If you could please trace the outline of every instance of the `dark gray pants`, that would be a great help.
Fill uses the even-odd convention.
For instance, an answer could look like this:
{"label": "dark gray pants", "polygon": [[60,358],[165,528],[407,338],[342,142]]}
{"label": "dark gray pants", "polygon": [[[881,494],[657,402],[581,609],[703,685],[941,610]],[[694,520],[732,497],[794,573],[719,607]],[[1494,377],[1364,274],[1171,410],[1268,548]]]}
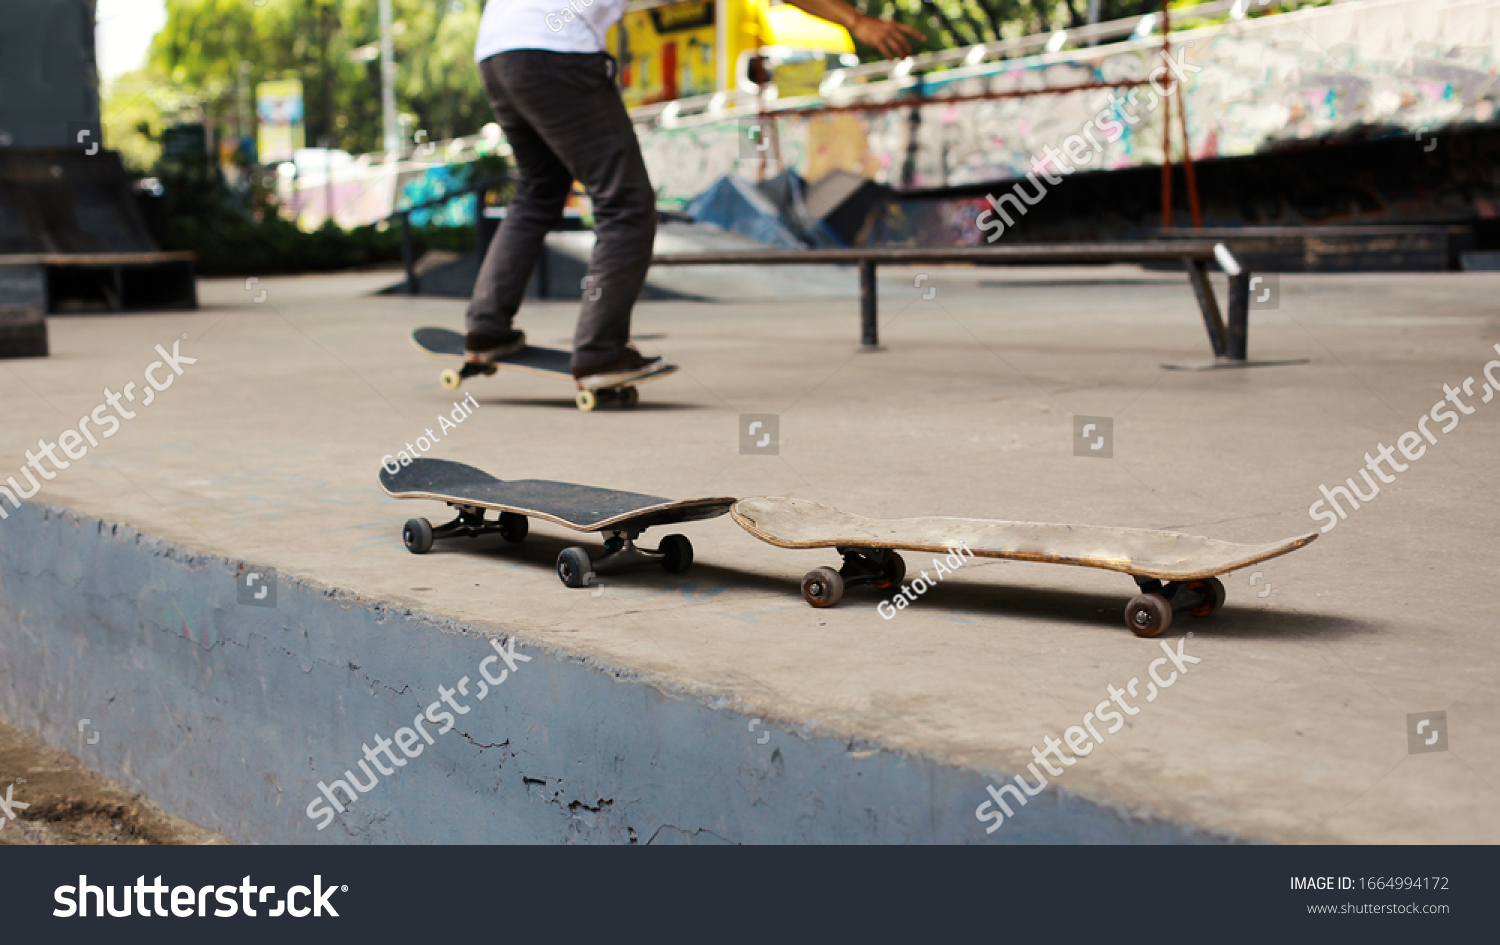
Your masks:
{"label": "dark gray pants", "polygon": [[559,53],[541,50],[512,50],[487,58],[478,65],[483,85],[512,151],[518,184],[506,216],[485,255],[467,314],[467,329],[493,334],[509,331],[543,247],[544,236],[560,221],[573,180],[581,181],[593,202],[596,242],[583,288],[582,309],[574,336],[573,369],[600,368],[620,355],[629,339],[631,312],[649,270],[656,225],[655,197],[632,125],[614,82],[615,62],[608,54]]}

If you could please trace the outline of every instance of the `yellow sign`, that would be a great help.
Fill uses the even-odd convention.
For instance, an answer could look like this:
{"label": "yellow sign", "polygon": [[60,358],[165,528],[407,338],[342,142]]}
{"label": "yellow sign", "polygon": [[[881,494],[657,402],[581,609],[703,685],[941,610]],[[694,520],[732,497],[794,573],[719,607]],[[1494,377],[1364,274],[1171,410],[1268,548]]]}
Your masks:
{"label": "yellow sign", "polygon": [[259,121],[257,145],[259,163],[269,164],[293,160],[295,150],[305,147],[305,138],[302,83],[300,78],[261,82],[257,87],[257,114]]}
{"label": "yellow sign", "polygon": [[[777,0],[692,0],[629,12],[609,31],[608,48],[620,62],[622,93],[628,108],[713,92],[720,89],[719,75],[726,75],[730,87],[736,85],[747,59],[763,47],[772,46],[837,54],[853,52],[854,44],[844,29]],[[824,67],[804,66],[785,76],[798,91],[780,90],[781,95],[802,94],[817,87],[811,73]],[[723,30],[725,68],[720,72],[719,31]]]}
{"label": "yellow sign", "polygon": [[777,65],[773,70],[773,79],[780,99],[815,94],[825,74],[825,64],[823,60],[815,58],[787,62]]}

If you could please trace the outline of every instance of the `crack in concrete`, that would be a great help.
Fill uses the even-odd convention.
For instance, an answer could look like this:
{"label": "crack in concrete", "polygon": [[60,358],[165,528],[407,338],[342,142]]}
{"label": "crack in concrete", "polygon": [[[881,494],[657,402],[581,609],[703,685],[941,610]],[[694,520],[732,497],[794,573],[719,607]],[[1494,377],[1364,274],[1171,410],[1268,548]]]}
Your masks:
{"label": "crack in concrete", "polygon": [[477,741],[467,733],[460,732],[460,735],[477,748],[482,750],[508,747],[511,743],[508,737],[504,742],[493,744],[485,744]]}
{"label": "crack in concrete", "polygon": [[733,845],[741,845],[741,844],[705,828],[698,828],[690,830],[670,824],[662,823],[647,841],[645,845],[652,845],[663,830],[672,829],[691,838],[704,834],[714,837],[726,844]]}
{"label": "crack in concrete", "polygon": [[567,808],[574,811],[581,809],[589,811],[594,813],[598,813],[605,808],[613,806],[613,799],[600,798],[597,802],[597,806],[591,807],[580,800],[574,800],[567,804]]}

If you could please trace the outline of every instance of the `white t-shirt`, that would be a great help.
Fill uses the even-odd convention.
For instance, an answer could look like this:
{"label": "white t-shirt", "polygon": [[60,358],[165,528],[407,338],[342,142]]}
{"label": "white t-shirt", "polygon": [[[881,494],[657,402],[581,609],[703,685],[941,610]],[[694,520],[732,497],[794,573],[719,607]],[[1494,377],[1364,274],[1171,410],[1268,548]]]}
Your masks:
{"label": "white t-shirt", "polygon": [[627,0],[489,0],[482,15],[475,52],[477,62],[501,52],[519,49],[536,49],[572,53],[594,53],[604,51],[606,31],[622,16]]}

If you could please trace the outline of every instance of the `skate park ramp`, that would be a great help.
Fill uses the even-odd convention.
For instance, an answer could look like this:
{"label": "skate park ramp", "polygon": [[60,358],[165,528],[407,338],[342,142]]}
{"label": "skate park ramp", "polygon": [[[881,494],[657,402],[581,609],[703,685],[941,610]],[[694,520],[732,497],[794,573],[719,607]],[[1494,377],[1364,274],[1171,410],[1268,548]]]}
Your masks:
{"label": "skate park ramp", "polygon": [[123,311],[149,309],[195,309],[196,283],[192,253],[159,252],[134,202],[130,179],[118,155],[104,149],[0,149],[0,306],[29,306],[49,314],[89,311]]}
{"label": "skate park ramp", "polygon": [[[858,283],[851,266],[767,266],[743,265],[660,267],[652,269],[640,298],[650,301],[683,300],[747,301],[763,299],[824,298],[855,298]],[[592,230],[553,232],[547,238],[545,255],[533,275],[527,297],[578,301],[595,237]],[[660,223],[653,248],[656,255],[719,252],[753,252],[775,248],[710,224]],[[419,295],[458,298],[470,297],[481,260],[476,252],[459,260],[434,268],[418,277]],[[406,294],[405,281],[383,290],[381,294]]]}
{"label": "skate park ramp", "polygon": [[81,150],[43,149],[35,150],[0,150],[0,255],[112,253],[151,253],[158,250],[134,204],[126,171],[116,153],[103,150],[91,155]]}

